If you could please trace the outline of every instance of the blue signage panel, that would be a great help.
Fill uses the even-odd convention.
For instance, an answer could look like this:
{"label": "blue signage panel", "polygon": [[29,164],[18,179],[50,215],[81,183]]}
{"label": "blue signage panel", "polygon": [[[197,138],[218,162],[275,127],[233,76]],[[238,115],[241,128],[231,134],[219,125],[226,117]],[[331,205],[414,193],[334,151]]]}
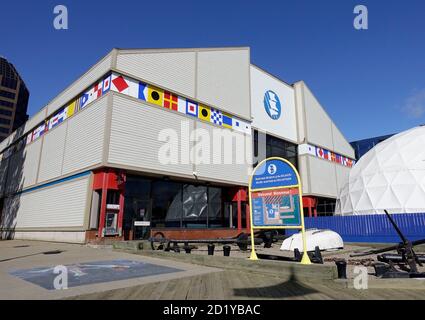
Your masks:
{"label": "blue signage panel", "polygon": [[274,226],[278,227],[291,226],[297,226],[301,225],[300,202],[298,187],[292,188],[284,188],[272,190],[252,192],[251,196],[252,202],[252,209],[253,225],[256,227],[269,227]]}
{"label": "blue signage panel", "polygon": [[290,186],[294,186],[299,184],[296,173],[292,167],[287,163],[281,160],[275,159],[266,161],[258,167],[253,174],[251,185],[252,190],[258,189],[271,188],[277,188]]}

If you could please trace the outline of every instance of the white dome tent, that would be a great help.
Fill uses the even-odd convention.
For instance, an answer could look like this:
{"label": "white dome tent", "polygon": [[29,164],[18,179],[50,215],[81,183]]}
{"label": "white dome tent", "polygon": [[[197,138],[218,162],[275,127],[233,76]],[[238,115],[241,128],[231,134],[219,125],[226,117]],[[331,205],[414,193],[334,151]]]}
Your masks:
{"label": "white dome tent", "polygon": [[336,209],[336,215],[351,215],[384,214],[384,209],[391,213],[425,213],[425,127],[421,126],[400,133],[380,143],[363,156],[350,171],[348,181],[340,191]]}

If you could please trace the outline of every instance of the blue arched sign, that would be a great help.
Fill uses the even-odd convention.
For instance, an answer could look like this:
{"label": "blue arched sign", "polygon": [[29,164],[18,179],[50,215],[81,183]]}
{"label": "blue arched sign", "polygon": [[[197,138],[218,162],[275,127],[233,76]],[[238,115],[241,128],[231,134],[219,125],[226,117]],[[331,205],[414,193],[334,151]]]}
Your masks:
{"label": "blue arched sign", "polygon": [[[302,200],[302,192],[299,175],[295,167],[288,160],[273,157],[260,162],[254,170],[249,183],[249,194],[251,217],[251,244],[252,248],[251,259],[256,260],[257,258],[254,245],[254,229],[302,229],[304,248],[306,248],[305,229],[304,224]],[[305,249],[302,261],[303,264],[311,263]]]}

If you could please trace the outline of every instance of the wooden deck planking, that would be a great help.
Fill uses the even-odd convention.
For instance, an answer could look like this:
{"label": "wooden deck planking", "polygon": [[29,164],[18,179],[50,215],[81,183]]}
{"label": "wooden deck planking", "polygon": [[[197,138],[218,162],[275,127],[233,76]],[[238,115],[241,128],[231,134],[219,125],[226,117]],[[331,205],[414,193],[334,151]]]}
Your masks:
{"label": "wooden deck planking", "polygon": [[347,299],[376,299],[380,300],[403,299],[425,299],[425,290],[410,290],[382,289],[356,290],[352,288],[346,288],[341,284],[333,281],[307,282],[298,281],[285,277],[279,277],[252,272],[230,270],[223,271],[153,283],[132,287],[85,295],[73,298],[86,299],[140,299],[144,300],[157,299],[176,299],[180,300],[191,299],[211,300],[218,299],[228,300],[235,299],[288,299],[292,300],[317,299],[327,300],[332,299],[342,300]]}

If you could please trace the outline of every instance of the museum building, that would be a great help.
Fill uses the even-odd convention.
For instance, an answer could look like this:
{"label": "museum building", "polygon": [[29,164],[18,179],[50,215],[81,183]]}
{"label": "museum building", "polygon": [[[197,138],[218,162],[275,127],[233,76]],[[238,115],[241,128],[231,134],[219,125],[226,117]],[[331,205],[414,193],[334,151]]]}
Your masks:
{"label": "museum building", "polygon": [[304,196],[303,204],[306,215],[313,216],[333,213],[339,189],[344,185],[354,161],[354,150],[303,81],[288,84],[251,63],[249,47],[229,48],[161,49],[114,49],[57,96],[0,144],[0,229],[2,238],[33,239],[82,243],[110,239],[141,239],[160,234],[165,237],[182,239],[230,237],[249,231],[248,180],[253,166],[266,157],[274,156],[286,158],[299,169]]}

